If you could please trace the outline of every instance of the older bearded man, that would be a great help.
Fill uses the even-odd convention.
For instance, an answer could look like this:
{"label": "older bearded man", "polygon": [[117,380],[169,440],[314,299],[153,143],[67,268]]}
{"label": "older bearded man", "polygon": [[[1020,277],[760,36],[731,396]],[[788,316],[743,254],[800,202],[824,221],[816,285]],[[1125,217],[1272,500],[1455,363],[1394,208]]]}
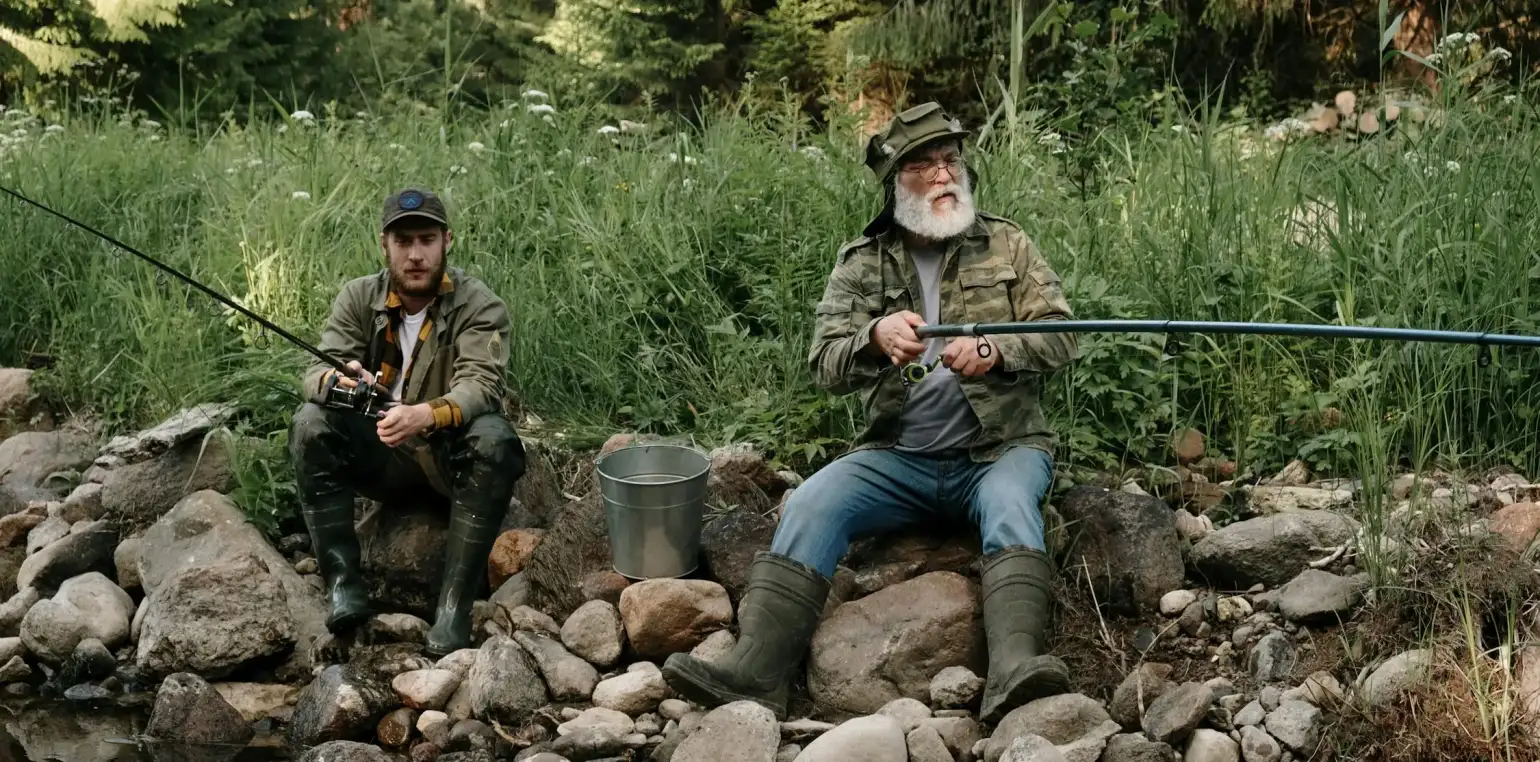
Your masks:
{"label": "older bearded man", "polygon": [[[842,247],[817,310],[809,363],[819,385],[836,393],[864,392],[867,425],[852,450],[814,475],[791,496],[769,552],[757,555],[739,610],[740,634],[734,651],[713,664],[680,653],[669,657],[662,672],[675,691],[706,706],[753,699],[785,717],[788,681],[815,632],[836,565],[854,539],[911,526],[964,518],[982,535],[982,606],[990,661],[980,717],[991,724],[1027,700],[1068,690],[1068,670],[1060,659],[1043,653],[1052,575],[1039,507],[1052,479],[1051,452],[1056,442],[1039,404],[1042,378],[1074,358],[1078,345],[1070,332],[920,341],[913,328],[924,324],[1069,319],[1072,315],[1054,271],[1015,223],[974,210],[971,179],[962,159],[962,140],[971,134],[931,102],[901,113],[868,143],[866,163],[886,189],[886,207],[858,238]],[[933,369],[916,384],[904,379],[901,369],[917,361]]]}

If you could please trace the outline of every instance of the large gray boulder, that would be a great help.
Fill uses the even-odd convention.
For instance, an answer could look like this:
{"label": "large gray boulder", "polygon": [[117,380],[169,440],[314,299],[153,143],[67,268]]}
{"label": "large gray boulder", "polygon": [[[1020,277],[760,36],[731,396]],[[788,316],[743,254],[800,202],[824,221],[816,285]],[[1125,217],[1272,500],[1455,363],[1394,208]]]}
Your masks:
{"label": "large gray boulder", "polygon": [[48,477],[61,472],[79,472],[90,466],[96,455],[90,438],[81,432],[73,430],[59,430],[48,432],[23,432],[0,441],[0,486],[6,487],[23,500],[40,499],[61,500],[76,486],[69,482],[50,481]]}
{"label": "large gray boulder", "polygon": [[1174,513],[1166,504],[1156,498],[1082,484],[1071,489],[1058,503],[1070,544],[1069,565],[1076,575],[1087,574],[1100,603],[1119,613],[1132,614],[1157,610],[1162,595],[1183,586],[1184,569]]}
{"label": "large gray boulder", "polygon": [[1282,586],[1308,567],[1308,563],[1327,554],[1312,548],[1334,547],[1347,543],[1358,532],[1359,524],[1351,518],[1326,511],[1299,511],[1259,517],[1229,525],[1209,534],[1193,546],[1191,554],[1192,565],[1214,585],[1244,589],[1259,583],[1272,587]]}
{"label": "large gray boulder", "polygon": [[191,672],[213,678],[226,677],[244,668],[288,654],[295,647],[296,635],[281,582],[271,568],[254,554],[246,553],[224,562],[202,566],[187,566],[158,586],[154,594],[146,600],[135,662],[143,675],[151,679],[177,672]]}

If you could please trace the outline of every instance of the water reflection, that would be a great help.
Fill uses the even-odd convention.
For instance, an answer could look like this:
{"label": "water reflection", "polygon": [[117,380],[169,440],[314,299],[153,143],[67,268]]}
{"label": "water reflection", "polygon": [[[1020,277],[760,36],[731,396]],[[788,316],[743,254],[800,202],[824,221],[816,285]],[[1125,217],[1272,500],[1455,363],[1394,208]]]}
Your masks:
{"label": "water reflection", "polygon": [[245,747],[176,745],[143,743],[139,736],[148,720],[148,709],[84,708],[63,703],[41,702],[23,707],[0,705],[0,729],[0,762],[270,762],[292,759],[281,746],[283,738],[270,732],[261,734],[252,744]]}

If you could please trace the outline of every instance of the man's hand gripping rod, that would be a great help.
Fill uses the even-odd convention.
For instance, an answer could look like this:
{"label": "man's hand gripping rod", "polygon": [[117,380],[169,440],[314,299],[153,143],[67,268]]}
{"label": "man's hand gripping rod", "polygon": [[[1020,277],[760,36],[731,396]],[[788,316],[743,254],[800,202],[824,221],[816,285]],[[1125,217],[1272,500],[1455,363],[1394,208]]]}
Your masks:
{"label": "man's hand gripping rod", "polygon": [[88,225],[30,199],[7,187],[0,186],[1,191],[53,215],[100,238],[117,247],[135,255],[237,311],[288,341],[332,366],[341,374],[357,380],[357,385],[351,389],[338,386],[338,376],[332,376],[324,392],[324,404],[329,407],[347,410],[371,417],[382,417],[385,410],[396,404],[387,390],[375,383],[364,382],[361,375],[334,357],[300,339],[273,323],[175,269]]}

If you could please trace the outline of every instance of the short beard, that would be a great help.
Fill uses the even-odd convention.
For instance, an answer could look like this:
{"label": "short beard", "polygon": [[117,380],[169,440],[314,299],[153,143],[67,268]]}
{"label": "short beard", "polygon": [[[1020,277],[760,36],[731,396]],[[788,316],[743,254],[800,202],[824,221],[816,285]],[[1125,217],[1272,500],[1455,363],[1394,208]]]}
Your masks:
{"label": "short beard", "polygon": [[418,298],[429,298],[437,296],[443,276],[447,269],[447,262],[441,259],[439,266],[431,273],[426,285],[421,290],[413,290],[406,287],[401,276],[392,268],[390,274],[390,287],[402,296]]}
{"label": "short beard", "polygon": [[[895,183],[895,200],[894,219],[901,226],[917,236],[933,241],[945,240],[960,234],[972,225],[976,216],[972,198],[970,178],[965,174],[961,180],[933,190],[923,197],[917,196],[900,183]],[[954,193],[955,203],[953,210],[938,213],[931,210],[931,203],[936,197],[947,193]]]}

